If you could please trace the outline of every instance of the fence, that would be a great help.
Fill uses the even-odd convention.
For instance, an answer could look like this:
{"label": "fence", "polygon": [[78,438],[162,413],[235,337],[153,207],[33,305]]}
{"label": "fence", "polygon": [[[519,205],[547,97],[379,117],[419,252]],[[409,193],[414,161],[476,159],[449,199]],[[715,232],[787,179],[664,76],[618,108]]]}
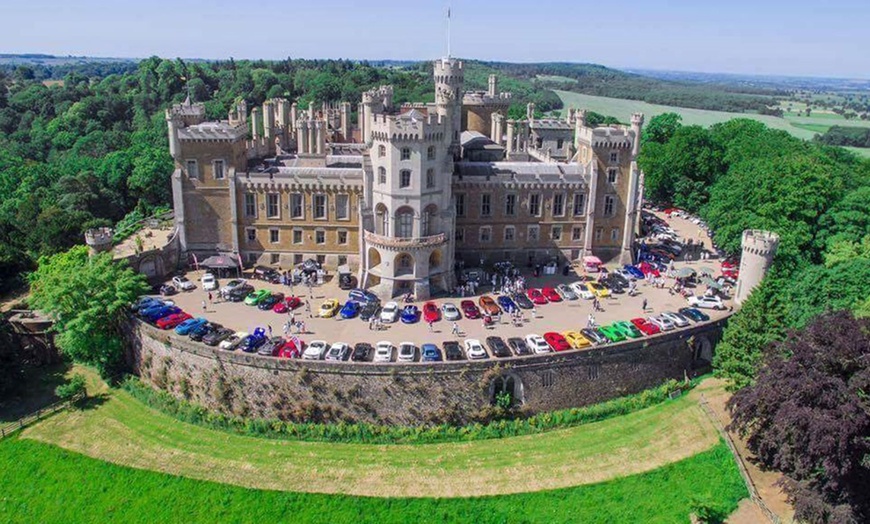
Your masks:
{"label": "fence", "polygon": [[68,400],[64,400],[39,409],[34,412],[24,416],[13,422],[4,425],[0,425],[0,439],[2,439],[61,410],[67,409],[84,397],[84,395],[80,395]]}
{"label": "fence", "polygon": [[782,524],[781,520],[766,504],[761,498],[753,481],[747,470],[744,460],[737,450],[732,438],[722,425],[719,419],[710,407],[704,395],[700,394],[700,404],[705,413],[713,423],[717,430],[726,442],[738,466],[738,468],[749,492],[751,500],[760,508],[770,522],[774,524]]}

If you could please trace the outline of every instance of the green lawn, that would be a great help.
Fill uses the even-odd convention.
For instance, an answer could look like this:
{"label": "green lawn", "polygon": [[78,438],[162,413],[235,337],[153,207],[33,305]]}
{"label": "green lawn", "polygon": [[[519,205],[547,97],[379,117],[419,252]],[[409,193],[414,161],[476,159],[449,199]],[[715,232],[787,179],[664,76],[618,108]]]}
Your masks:
{"label": "green lawn", "polygon": [[255,490],[114,465],[31,440],[14,437],[0,442],[0,523],[103,523],[107,522],[144,523],[303,522],[356,523],[455,522],[500,523],[505,522],[664,523],[686,522],[694,500],[707,500],[729,513],[747,493],[727,447],[722,442],[702,453],[649,472],[587,486],[492,497],[468,498],[374,498]]}

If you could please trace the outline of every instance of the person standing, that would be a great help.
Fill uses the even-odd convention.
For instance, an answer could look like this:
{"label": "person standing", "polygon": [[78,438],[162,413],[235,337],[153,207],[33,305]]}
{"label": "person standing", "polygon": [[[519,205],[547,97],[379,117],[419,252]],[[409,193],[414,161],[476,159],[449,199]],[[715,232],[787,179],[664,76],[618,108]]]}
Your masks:
{"label": "person standing", "polygon": [[203,300],[201,304],[203,312],[207,312],[207,304],[205,300]]}
{"label": "person standing", "polygon": [[211,291],[209,291],[207,297],[208,295],[208,301],[210,305],[213,301],[213,295]]}
{"label": "person standing", "polygon": [[451,330],[452,335],[457,336],[458,336],[459,332],[459,327],[457,323],[458,322],[453,322],[452,327],[452,332]]}
{"label": "person standing", "polygon": [[271,338],[272,338],[273,330],[271,324],[267,325],[269,336]]}
{"label": "person standing", "polygon": [[644,298],[642,302],[642,310],[645,311],[647,310],[648,302],[646,298]]}

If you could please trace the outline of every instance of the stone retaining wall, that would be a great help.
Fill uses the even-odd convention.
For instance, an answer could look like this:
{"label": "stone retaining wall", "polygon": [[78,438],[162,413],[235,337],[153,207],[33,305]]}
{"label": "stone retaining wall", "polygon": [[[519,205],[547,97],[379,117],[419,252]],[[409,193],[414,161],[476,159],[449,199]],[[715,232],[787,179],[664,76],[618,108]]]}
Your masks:
{"label": "stone retaining wall", "polygon": [[379,423],[408,424],[449,422],[457,424],[485,418],[497,389],[510,388],[528,414],[591,404],[652,388],[671,378],[684,379],[706,371],[727,318],[704,325],[590,350],[481,361],[401,364],[339,363],[277,359],[212,348],[132,319],[127,343],[129,363],[146,383],[217,412],[247,417],[321,421],[359,421]]}

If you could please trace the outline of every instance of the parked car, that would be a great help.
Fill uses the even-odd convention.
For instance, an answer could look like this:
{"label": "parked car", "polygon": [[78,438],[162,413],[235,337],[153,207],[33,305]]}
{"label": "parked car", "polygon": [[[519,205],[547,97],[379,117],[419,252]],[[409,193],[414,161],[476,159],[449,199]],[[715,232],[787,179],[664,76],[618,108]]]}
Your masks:
{"label": "parked car", "polygon": [[605,325],[598,328],[601,333],[611,342],[615,343],[623,341],[627,338],[620,329],[618,329],[612,325]]}
{"label": "parked car", "polygon": [[644,279],[644,273],[637,267],[629,264],[623,266],[624,270],[636,279],[640,280]]}
{"label": "parked car", "polygon": [[450,321],[456,321],[462,318],[461,314],[459,310],[453,303],[447,302],[442,305],[441,310],[445,320]]}
{"label": "parked car", "polygon": [[479,309],[472,300],[462,300],[460,304],[461,309],[464,316],[469,319],[475,319],[480,318],[481,314]]}
{"label": "parked car", "polygon": [[139,309],[137,313],[140,317],[146,319],[153,313],[163,308],[173,307],[175,305],[169,303],[162,300],[154,300],[154,301],[143,304]]}
{"label": "parked car", "polygon": [[220,327],[211,331],[202,337],[202,342],[209,346],[217,346],[229,338],[234,332],[230,329],[224,327]]}
{"label": "parked car", "polygon": [[501,310],[494,300],[490,296],[484,295],[479,298],[478,302],[480,307],[483,312],[491,316],[497,316],[501,314]]}
{"label": "parked car", "polygon": [[592,300],[596,295],[586,286],[586,282],[576,282],[569,285],[571,290],[575,292],[579,297],[585,300]]}
{"label": "parked car", "polygon": [[541,290],[534,288],[529,288],[526,292],[528,298],[535,304],[540,305],[547,304],[548,302],[547,298],[542,294]]}
{"label": "parked car", "polygon": [[380,320],[385,323],[393,323],[397,321],[399,315],[400,309],[398,303],[394,302],[388,302],[381,311],[380,316]]}
{"label": "parked car", "polygon": [[304,343],[298,338],[284,341],[278,349],[276,356],[280,358],[297,358],[301,357],[304,347]]}
{"label": "parked car", "polygon": [[355,362],[362,362],[371,360],[374,350],[371,344],[365,343],[364,342],[355,344],[351,356],[351,360]]}
{"label": "parked car", "polygon": [[276,269],[265,266],[256,266],[253,270],[253,277],[256,279],[263,280],[272,283],[280,283],[281,275]]}
{"label": "parked car", "polygon": [[295,309],[301,306],[302,302],[300,298],[295,296],[288,296],[274,305],[273,310],[274,312],[283,314]]}
{"label": "parked car", "polygon": [[246,280],[242,279],[234,279],[229,281],[226,285],[220,288],[220,294],[225,297],[229,297],[230,292],[236,288],[241,286],[246,285]]}
{"label": "parked car", "polygon": [[633,318],[630,322],[639,330],[646,335],[651,336],[660,333],[661,329],[656,325],[643,318]]}
{"label": "parked car", "polygon": [[348,295],[349,299],[360,303],[379,302],[379,300],[377,296],[371,292],[366,290],[357,288],[350,291]]}
{"label": "parked car", "polygon": [[701,311],[695,308],[688,307],[684,307],[679,309],[679,313],[687,317],[696,322],[702,322],[710,320],[709,316]]}
{"label": "parked car", "polygon": [[562,333],[563,337],[567,340],[571,347],[575,349],[582,349],[591,346],[591,342],[587,339],[580,333],[576,331],[570,330]]}
{"label": "parked car", "polygon": [[400,316],[401,322],[407,324],[412,324],[418,322],[420,318],[420,310],[414,305],[406,305],[402,310]]}
{"label": "parked car", "polygon": [[348,300],[345,304],[340,311],[340,317],[346,319],[350,319],[355,317],[359,314],[360,306],[358,302],[352,300]]}
{"label": "parked car", "polygon": [[192,318],[192,316],[184,312],[178,312],[158,319],[155,324],[158,328],[166,330],[172,329],[187,320]]}
{"label": "parked car", "polygon": [[381,309],[378,302],[369,302],[364,304],[360,310],[359,316],[362,321],[368,321],[375,316],[379,315]]}
{"label": "parked car", "polygon": [[284,339],[280,336],[276,336],[269,339],[261,345],[257,351],[257,354],[261,356],[278,356],[278,352],[284,343]]}
{"label": "parked car", "polygon": [[171,281],[173,286],[180,290],[186,291],[190,291],[196,288],[195,284],[186,277],[184,276],[174,276]]}
{"label": "parked car", "polygon": [[572,349],[570,345],[567,341],[561,334],[554,332],[547,332],[542,336],[547,343],[553,350],[558,352],[567,350]]}
{"label": "parked car", "polygon": [[425,322],[430,323],[436,322],[440,320],[441,316],[438,306],[434,302],[426,302],[423,306],[423,315]]}
{"label": "parked car", "polygon": [[175,327],[176,334],[184,336],[184,335],[188,335],[194,330],[200,327],[208,324],[207,319],[200,317],[195,318],[190,318],[182,322]]}
{"label": "parked car", "polygon": [[340,307],[340,303],[335,299],[328,299],[322,303],[319,309],[318,315],[319,317],[328,318],[333,317],[338,312]]}
{"label": "parked car", "polygon": [[491,354],[496,357],[502,358],[511,356],[511,353],[507,345],[502,338],[495,336],[490,336],[486,338],[486,344],[489,349]]}
{"label": "parked car", "polygon": [[556,288],[556,290],[561,296],[564,300],[572,301],[578,299],[578,297],[567,284],[559,284]]}
{"label": "parked car", "polygon": [[618,268],[613,271],[614,274],[618,275],[628,282],[635,280],[637,280],[637,278],[634,274],[629,271],[624,267]]}
{"label": "parked car", "polygon": [[549,345],[545,339],[539,335],[535,334],[530,334],[525,337],[525,341],[529,348],[536,354],[548,353],[552,351]]}
{"label": "parked car", "polygon": [[692,306],[698,308],[724,310],[725,306],[721,299],[715,296],[692,296],[688,298],[688,303]]}
{"label": "parked car", "polygon": [[173,295],[177,293],[177,288],[170,284],[164,284],[159,287],[159,292],[161,296],[169,296]]}
{"label": "parked car", "polygon": [[681,314],[669,311],[661,312],[661,316],[662,316],[668,319],[673,322],[676,327],[686,327],[690,325],[690,320]]}
{"label": "parked car", "polygon": [[391,342],[385,341],[379,341],[376,345],[375,353],[374,358],[374,362],[391,362],[393,358],[393,346]]}
{"label": "parked car", "polygon": [[599,283],[590,281],[585,283],[588,290],[596,296],[600,298],[610,297],[610,291],[605,287]]}
{"label": "parked car", "polygon": [[607,339],[595,328],[584,328],[579,331],[582,335],[596,345],[606,343]]}
{"label": "parked car", "polygon": [[207,321],[198,326],[189,330],[188,335],[189,338],[194,341],[200,341],[209,333],[221,327],[219,324],[215,324]]}
{"label": "parked car", "polygon": [[521,293],[514,293],[511,298],[516,304],[518,306],[523,309],[531,309],[535,306],[530,299],[525,295]]}
{"label": "parked car", "polygon": [[509,346],[515,355],[519,356],[531,354],[531,350],[524,340],[518,337],[512,337],[507,340]]}
{"label": "parked car", "polygon": [[627,338],[640,338],[644,335],[638,328],[634,326],[631,322],[622,320],[624,321],[617,321],[612,324],[612,326],[623,334]]}
{"label": "parked car", "polygon": [[219,343],[219,348],[226,350],[233,350],[248,336],[247,332],[240,331],[234,333]]}
{"label": "parked car", "polygon": [[318,360],[322,359],[329,348],[329,345],[324,340],[317,340],[310,342],[303,352],[302,357],[303,360]]}
{"label": "parked car", "polygon": [[218,289],[218,282],[215,276],[211,273],[206,273],[200,278],[202,285],[202,289],[206,291],[212,291]]}
{"label": "parked car", "polygon": [[243,304],[250,306],[255,306],[264,300],[271,296],[271,292],[266,289],[261,289],[253,292],[246,297]]}
{"label": "parked car", "polygon": [[147,309],[143,317],[148,322],[154,323],[163,318],[180,313],[183,311],[176,306],[160,306],[152,309]]}
{"label": "parked car", "polygon": [[462,360],[465,358],[462,352],[460,344],[456,341],[447,341],[443,343],[445,356],[448,361]]}
{"label": "parked car", "polygon": [[402,342],[399,346],[397,360],[407,362],[412,362],[416,360],[416,347],[413,343],[409,342]]}
{"label": "parked car", "polygon": [[332,361],[342,361],[346,360],[349,356],[350,348],[348,344],[343,342],[336,342],[331,345],[325,356],[325,360]]}
{"label": "parked car", "polygon": [[283,293],[272,293],[257,304],[258,309],[263,310],[271,310],[279,303],[284,299]]}
{"label": "parked car", "polygon": [[465,352],[469,359],[483,359],[488,358],[488,356],[480,341],[476,339],[466,339],[464,343],[465,347]]}
{"label": "parked car", "polygon": [[254,292],[254,287],[247,284],[240,285],[228,292],[228,299],[233,302],[240,302],[246,299],[248,295]]}
{"label": "parked car", "polygon": [[267,339],[265,331],[262,327],[258,327],[239,344],[239,348],[244,352],[253,353],[261,346],[266,343]]}
{"label": "parked car", "polygon": [[433,362],[442,361],[442,356],[441,352],[436,345],[430,343],[426,343],[421,345],[421,360],[424,362]]}
{"label": "parked car", "polygon": [[152,306],[159,305],[163,305],[163,301],[155,297],[147,296],[140,296],[130,307],[131,311],[139,313],[138,312]]}
{"label": "parked car", "polygon": [[550,287],[545,287],[541,289],[541,292],[546,298],[549,302],[561,302],[562,298],[554,288]]}
{"label": "parked car", "polygon": [[663,331],[667,331],[672,330],[676,327],[673,322],[667,318],[662,316],[651,316],[647,318],[650,322],[659,327]]}
{"label": "parked car", "polygon": [[512,313],[518,309],[517,305],[514,302],[511,298],[505,295],[497,296],[497,302],[502,310],[508,313]]}

